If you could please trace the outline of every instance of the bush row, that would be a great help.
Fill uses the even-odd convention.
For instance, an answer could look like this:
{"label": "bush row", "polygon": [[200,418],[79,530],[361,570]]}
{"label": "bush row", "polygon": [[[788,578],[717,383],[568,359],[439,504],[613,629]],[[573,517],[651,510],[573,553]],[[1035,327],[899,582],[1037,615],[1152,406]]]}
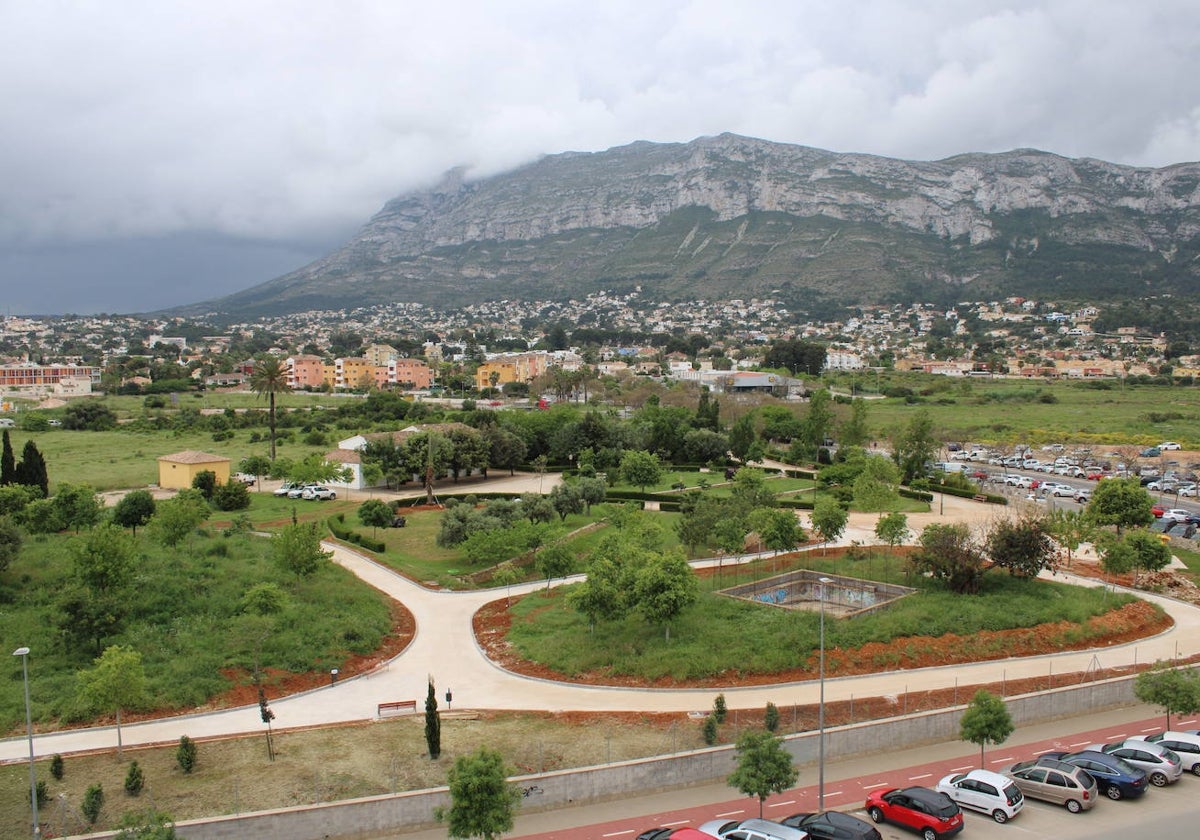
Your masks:
{"label": "bush row", "polygon": [[328,526],[336,538],[359,546],[375,553],[383,553],[386,549],[386,544],[377,540],[346,527],[344,514],[340,513],[327,518]]}

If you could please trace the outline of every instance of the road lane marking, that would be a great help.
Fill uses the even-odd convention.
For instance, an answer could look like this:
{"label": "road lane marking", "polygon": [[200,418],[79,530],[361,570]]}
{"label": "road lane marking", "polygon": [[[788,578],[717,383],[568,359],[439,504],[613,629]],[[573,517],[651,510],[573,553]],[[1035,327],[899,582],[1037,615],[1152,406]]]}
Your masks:
{"label": "road lane marking", "polygon": [[795,799],[786,801],[774,803],[769,804],[768,807],[783,807],[790,806],[795,804]]}
{"label": "road lane marking", "polygon": [[1054,747],[1036,751],[1032,754],[1037,755],[1042,755],[1047,753],[1056,751]]}
{"label": "road lane marking", "polygon": [[1106,736],[1104,740],[1107,741],[1114,741],[1123,740],[1128,737],[1126,733],[1118,733],[1120,734],[1110,735]]}
{"label": "road lane marking", "polygon": [[689,820],[685,819],[681,820],[669,822],[664,822],[662,826],[668,826],[688,824]]}
{"label": "road lane marking", "polygon": [[1090,742],[1085,741],[1083,742],[1079,742],[1068,745],[1070,748],[1074,748],[1087,745]]}
{"label": "road lane marking", "polygon": [[932,778],[933,774],[928,772],[927,774],[923,774],[909,777],[909,780],[916,780],[928,778]]}
{"label": "road lane marking", "polygon": [[1013,762],[1014,757],[1010,756],[997,759],[993,759],[988,762],[994,764],[1005,764]]}
{"label": "road lane marking", "polygon": [[843,791],[837,790],[839,791],[829,791],[825,793],[826,798],[841,795],[843,794]]}
{"label": "road lane marking", "polygon": [[1157,732],[1159,728],[1155,727],[1150,727],[1152,728],[1147,728],[1140,730],[1141,732],[1146,733],[1150,733]]}
{"label": "road lane marking", "polygon": [[745,813],[744,809],[738,810],[716,814],[715,816],[718,818],[722,818],[726,817]]}
{"label": "road lane marking", "polygon": [[867,790],[875,788],[885,787],[890,784],[886,782],[881,782],[879,783],[875,783],[862,786],[864,790]]}
{"label": "road lane marking", "polygon": [[615,837],[635,833],[634,829],[626,830],[608,833],[601,835],[604,837]]}
{"label": "road lane marking", "polygon": [[960,766],[962,767],[951,768],[951,773],[960,772],[966,770],[973,769],[973,765]]}

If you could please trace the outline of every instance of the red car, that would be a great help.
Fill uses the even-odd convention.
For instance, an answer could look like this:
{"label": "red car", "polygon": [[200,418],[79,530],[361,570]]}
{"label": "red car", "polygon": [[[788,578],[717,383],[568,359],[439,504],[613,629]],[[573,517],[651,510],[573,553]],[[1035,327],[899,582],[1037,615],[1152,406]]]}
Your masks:
{"label": "red car", "polygon": [[920,786],[901,789],[890,789],[871,793],[864,806],[871,819],[876,823],[887,822],[907,828],[920,834],[924,840],[936,840],[953,836],[961,831],[964,825],[961,811],[956,803],[945,794]]}
{"label": "red car", "polygon": [[1155,518],[1160,518],[1165,514],[1165,509],[1161,506],[1156,504],[1152,508],[1152,513]]}

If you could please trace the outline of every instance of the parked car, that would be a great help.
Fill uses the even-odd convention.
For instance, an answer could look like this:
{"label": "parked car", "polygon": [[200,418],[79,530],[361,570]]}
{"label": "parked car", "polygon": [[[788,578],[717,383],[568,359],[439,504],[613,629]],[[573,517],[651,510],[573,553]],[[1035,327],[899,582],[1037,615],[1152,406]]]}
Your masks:
{"label": "parked car", "polygon": [[1092,491],[1088,489],[1080,489],[1075,492],[1074,500],[1080,504],[1086,504],[1091,501]]}
{"label": "parked car", "polygon": [[769,820],[758,818],[750,818],[741,820],[714,820],[703,823],[698,827],[699,831],[723,840],[804,840],[808,837],[804,831]]}
{"label": "parked car", "polygon": [[336,492],[331,488],[319,485],[307,485],[301,492],[301,498],[308,500],[333,500],[337,498]]}
{"label": "parked car", "polygon": [[1161,518],[1165,512],[1165,508],[1159,505],[1154,504],[1151,509],[1152,515],[1156,518]]}
{"label": "parked car", "polygon": [[713,836],[690,827],[658,827],[643,832],[638,835],[637,840],[714,840]]}
{"label": "parked car", "polygon": [[1165,521],[1180,522],[1188,522],[1193,515],[1191,511],[1184,509],[1167,509],[1162,513],[1160,518]]}
{"label": "parked car", "polygon": [[1153,458],[1161,456],[1161,450],[1157,447],[1150,447],[1139,452],[1139,456],[1145,458]]}
{"label": "parked car", "polygon": [[1044,758],[1056,759],[1087,770],[1095,779],[1102,793],[1111,799],[1134,798],[1144,795],[1149,786],[1147,774],[1139,768],[1134,767],[1118,757],[1094,750],[1085,750],[1077,752],[1050,752],[1043,754]]}
{"label": "parked car", "polygon": [[1092,745],[1087,748],[1100,751],[1124,760],[1134,767],[1145,771],[1151,784],[1157,787],[1163,787],[1178,781],[1182,774],[1182,762],[1179,756],[1167,747],[1157,744],[1131,738],[1119,742]]}
{"label": "parked car", "polygon": [[1020,790],[1011,779],[994,772],[982,769],[974,769],[964,773],[947,775],[938,782],[936,790],[947,795],[960,806],[988,814],[998,823],[1003,824],[1018,814],[1024,806],[1024,798]]}
{"label": "parked car", "polygon": [[1158,744],[1169,749],[1179,756],[1184,770],[1200,777],[1200,734],[1194,731],[1169,731],[1143,736],[1136,736],[1128,740],[1144,740],[1150,743]]}
{"label": "parked car", "polygon": [[867,799],[864,806],[872,821],[878,824],[886,822],[901,826],[917,832],[925,840],[937,840],[955,835],[963,829],[963,818],[959,806],[945,794],[922,787],[911,787],[902,789],[890,789],[872,792]]}
{"label": "parked car", "polygon": [[1003,769],[1000,773],[1011,778],[1025,796],[1065,806],[1072,814],[1093,808],[1099,796],[1099,789],[1095,778],[1085,769],[1068,763],[1044,757],[1017,763]]}
{"label": "parked car", "polygon": [[284,481],[280,487],[273,491],[273,495],[281,497],[285,496],[289,496],[293,489],[299,490],[300,486],[294,482]]}
{"label": "parked car", "polygon": [[780,821],[781,823],[804,831],[812,838],[823,840],[882,840],[880,832],[872,824],[838,811],[830,811],[823,813],[801,813],[792,815]]}
{"label": "parked car", "polygon": [[286,493],[287,497],[294,499],[301,498],[302,493],[308,485],[294,484]]}
{"label": "parked car", "polygon": [[233,476],[233,480],[252,487],[257,481],[257,477],[251,474],[239,472]]}
{"label": "parked car", "polygon": [[1174,450],[1181,450],[1182,446],[1178,442],[1170,441],[1160,443],[1157,447],[1158,449],[1163,451]]}

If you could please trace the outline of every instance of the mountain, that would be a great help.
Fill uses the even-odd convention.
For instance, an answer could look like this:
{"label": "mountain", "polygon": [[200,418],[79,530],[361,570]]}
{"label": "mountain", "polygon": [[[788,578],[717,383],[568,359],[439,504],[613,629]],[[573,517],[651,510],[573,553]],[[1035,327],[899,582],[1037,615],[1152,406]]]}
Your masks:
{"label": "mountain", "polygon": [[439,307],[486,300],[579,298],[592,291],[642,288],[644,295],[665,301],[775,295],[796,309],[814,312],[852,303],[933,302],[1015,295],[1096,301],[1192,292],[1200,269],[1200,163],[1138,168],[1023,149],[999,154],[964,154],[931,163],[840,153],[725,134],[681,144],[635,143],[601,152],[554,154],[503,174],[471,181],[455,170],[434,188],[402,195],[388,202],[347,245],[310,265],[240,293],[186,309],[253,315],[413,301]]}

